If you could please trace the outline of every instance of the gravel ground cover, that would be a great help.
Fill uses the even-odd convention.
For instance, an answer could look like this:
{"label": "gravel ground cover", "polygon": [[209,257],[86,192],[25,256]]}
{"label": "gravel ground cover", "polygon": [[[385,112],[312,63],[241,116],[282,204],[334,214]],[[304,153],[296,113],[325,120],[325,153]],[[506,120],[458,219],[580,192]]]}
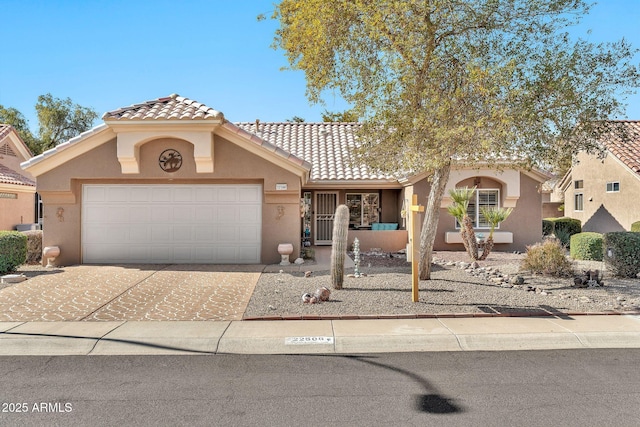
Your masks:
{"label": "gravel ground cover", "polygon": [[[640,279],[619,279],[611,277],[604,271],[605,287],[577,288],[572,286],[574,278],[554,278],[534,275],[519,271],[524,254],[494,252],[478,265],[511,277],[518,275],[524,279],[523,285],[497,284],[471,274],[460,267],[460,262],[470,262],[465,252],[435,252],[431,281],[419,281],[419,302],[411,302],[411,265],[401,256],[361,254],[361,271],[367,275],[359,278],[345,277],[343,290],[332,290],[329,271],[316,271],[306,278],[304,272],[263,273],[257,284],[243,318],[267,317],[284,318],[301,318],[351,316],[378,317],[404,315],[467,314],[520,314],[539,315],[571,313],[632,312],[640,310]],[[301,296],[324,286],[331,288],[330,300],[319,304],[304,304]],[[588,269],[605,269],[602,262],[574,262],[574,271],[579,272]]]}

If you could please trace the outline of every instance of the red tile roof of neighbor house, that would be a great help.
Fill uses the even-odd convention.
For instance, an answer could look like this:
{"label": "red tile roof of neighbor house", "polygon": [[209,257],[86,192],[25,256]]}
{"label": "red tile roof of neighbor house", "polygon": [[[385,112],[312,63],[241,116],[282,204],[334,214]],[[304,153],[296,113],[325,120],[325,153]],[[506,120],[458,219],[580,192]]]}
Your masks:
{"label": "red tile roof of neighbor house", "polygon": [[32,180],[5,166],[0,163],[0,183],[5,184],[11,184],[18,185],[35,187],[36,183]]}
{"label": "red tile roof of neighbor house", "polygon": [[619,121],[624,127],[624,137],[615,133],[613,133],[611,138],[606,140],[604,143],[608,151],[615,156],[634,172],[640,176],[640,121]]}
{"label": "red tile roof of neighbor house", "polygon": [[[8,167],[0,163],[0,184],[9,184],[33,187],[36,185],[35,181],[28,178]],[[14,129],[11,125],[5,124],[0,124],[0,162],[3,154],[5,155],[16,156],[16,154],[9,144],[3,141]]]}
{"label": "red tile roof of neighbor house", "polygon": [[11,131],[12,127],[11,125],[5,124],[0,124],[0,141]]}
{"label": "red tile roof of neighbor house", "polygon": [[192,120],[225,119],[222,113],[196,101],[174,94],[167,97],[160,98],[129,106],[105,113],[102,117],[104,121],[111,120],[121,120],[125,119],[134,120]]}

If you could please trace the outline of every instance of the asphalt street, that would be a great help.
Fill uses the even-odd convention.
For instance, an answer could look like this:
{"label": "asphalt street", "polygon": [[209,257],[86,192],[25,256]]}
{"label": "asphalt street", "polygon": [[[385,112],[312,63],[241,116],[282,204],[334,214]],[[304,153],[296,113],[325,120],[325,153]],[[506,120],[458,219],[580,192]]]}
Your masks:
{"label": "asphalt street", "polygon": [[569,426],[636,425],[640,415],[640,374],[637,367],[640,362],[640,349],[598,349],[592,350],[481,352],[407,353],[365,355],[295,355],[124,356],[0,357],[0,425],[128,426],[132,425],[307,426],[343,425],[348,426],[476,425],[491,426],[520,425],[560,425]]}

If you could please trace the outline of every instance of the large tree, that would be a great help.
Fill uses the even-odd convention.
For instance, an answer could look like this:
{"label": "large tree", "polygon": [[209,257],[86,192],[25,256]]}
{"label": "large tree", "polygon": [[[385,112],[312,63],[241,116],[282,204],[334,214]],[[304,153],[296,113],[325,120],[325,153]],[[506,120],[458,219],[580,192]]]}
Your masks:
{"label": "large tree", "polygon": [[39,96],[35,107],[39,123],[39,130],[38,134],[43,151],[52,148],[61,143],[76,136],[85,131],[91,128],[98,115],[94,110],[88,107],[84,107],[73,103],[70,98],[63,99],[55,98],[50,93]]}
{"label": "large tree", "polygon": [[281,0],[275,7],[273,18],[279,21],[274,46],[284,49],[291,68],[305,72],[308,98],[313,102],[321,102],[325,91],[338,91],[364,122],[359,135],[363,147],[356,153],[359,160],[380,171],[411,173],[429,170],[431,183],[420,240],[420,279],[430,279],[431,254],[442,200],[452,164],[461,161],[468,165],[481,164],[498,167],[505,163],[520,167],[549,166],[580,149],[596,150],[599,135],[609,130],[610,119],[623,112],[623,97],[639,85],[638,68],[631,62],[635,53],[625,41],[597,45],[570,37],[566,30],[588,12],[589,6],[582,0],[327,0]]}
{"label": "large tree", "polygon": [[37,142],[30,130],[28,125],[28,121],[20,111],[12,107],[5,108],[4,106],[0,105],[0,124],[8,124],[14,127],[18,134],[33,153],[36,154],[37,148]]}
{"label": "large tree", "polygon": [[35,156],[91,128],[98,115],[92,108],[82,106],[78,104],[74,104],[70,98],[62,99],[53,97],[50,93],[39,96],[35,105],[38,121],[38,137],[34,136],[29,128],[28,121],[20,111],[11,107],[6,108],[0,105],[0,123],[12,125],[30,149]]}

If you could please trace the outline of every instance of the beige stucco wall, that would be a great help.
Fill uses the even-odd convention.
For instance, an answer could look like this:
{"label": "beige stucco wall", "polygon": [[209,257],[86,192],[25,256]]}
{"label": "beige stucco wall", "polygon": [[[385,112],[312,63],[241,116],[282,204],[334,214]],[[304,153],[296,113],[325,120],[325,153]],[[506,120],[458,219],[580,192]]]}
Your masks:
{"label": "beige stucco wall", "polygon": [[[140,174],[122,174],[116,153],[116,140],[114,139],[91,150],[38,177],[38,190],[42,195],[44,206],[44,246],[60,246],[61,254],[57,261],[61,265],[81,263],[81,219],[82,185],[86,183],[139,184],[194,184],[263,183],[262,228],[262,249],[261,258],[263,263],[276,263],[281,260],[277,250],[278,243],[289,242],[294,244],[294,256],[300,252],[300,225],[299,202],[300,180],[298,176],[256,155],[250,153],[227,140],[216,136],[214,140],[214,173],[197,173],[192,144],[184,140],[165,138],[149,141],[140,147]],[[183,156],[182,168],[173,173],[165,173],[158,165],[159,154],[167,148],[177,149]],[[287,191],[276,191],[276,183],[287,183]],[[284,216],[278,216],[278,206],[284,207]],[[60,207],[64,210],[62,217],[58,215]]]}
{"label": "beige stucco wall", "polygon": [[8,199],[0,198],[0,230],[14,230],[16,225],[21,224],[29,224],[34,223],[35,217],[35,196],[33,192],[28,193],[15,191],[12,189],[0,189],[1,192],[5,192],[18,195],[16,199]]}
{"label": "beige stucco wall", "polygon": [[[573,166],[571,174],[571,181],[565,192],[565,215],[580,220],[584,231],[606,232],[630,230],[632,222],[640,221],[640,178],[629,170],[613,156],[609,154],[603,161],[595,156],[581,153],[577,157],[577,163]],[[583,211],[575,211],[574,194],[578,192],[583,192]],[[607,182],[620,182],[620,192],[606,193],[606,186]],[[584,186],[583,190],[574,190],[574,184],[575,180],[583,180]]]}
{"label": "beige stucco wall", "polygon": [[[538,182],[524,173],[520,173],[520,195],[510,217],[501,224],[499,231],[513,232],[513,244],[496,244],[494,251],[524,251],[526,246],[541,240],[542,232],[542,219],[541,194],[537,191]],[[440,211],[440,216],[433,250],[446,251],[464,251],[463,245],[445,243],[445,232],[460,232],[455,227],[455,220],[448,212],[444,206]],[[479,172],[480,182],[476,188],[485,189],[500,188],[501,206],[504,205],[506,194],[503,184],[491,177],[483,176]],[[426,179],[415,184],[414,189],[419,196],[419,203],[425,205],[429,189],[429,184]],[[472,187],[476,184],[472,178],[455,183],[455,187]],[[488,233],[489,229],[478,229],[482,232]]]}

